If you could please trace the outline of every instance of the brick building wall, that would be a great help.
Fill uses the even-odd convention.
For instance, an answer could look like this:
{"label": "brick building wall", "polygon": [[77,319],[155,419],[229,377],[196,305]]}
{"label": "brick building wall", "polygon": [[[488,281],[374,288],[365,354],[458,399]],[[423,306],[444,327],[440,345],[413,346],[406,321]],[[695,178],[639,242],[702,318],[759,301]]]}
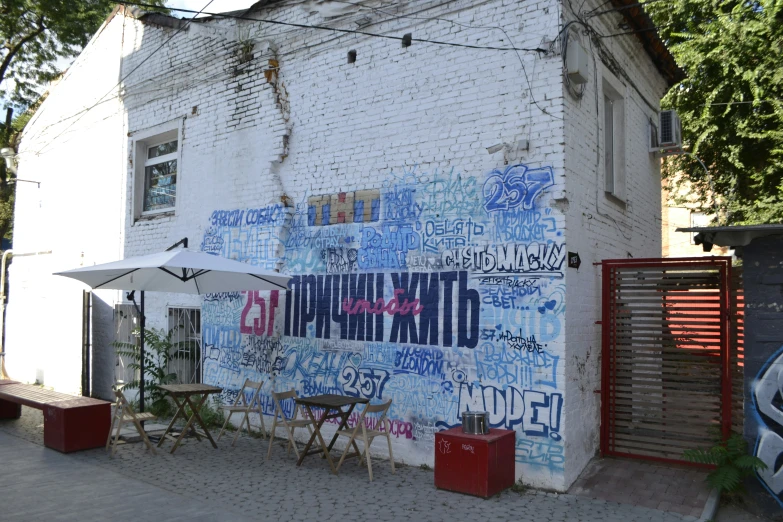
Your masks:
{"label": "brick building wall", "polygon": [[[11,376],[18,380],[41,383],[67,393],[79,393],[81,385],[81,309],[83,285],[62,277],[52,276],[53,272],[115,260],[123,255],[122,238],[122,179],[119,175],[125,164],[123,142],[117,138],[123,135],[123,110],[116,91],[108,95],[120,78],[123,20],[115,19],[104,25],[51,92],[26,128],[18,153],[18,178],[40,181],[40,187],[32,183],[17,183],[16,196],[13,261],[9,271],[9,297],[6,321],[7,368]],[[109,354],[112,340],[112,307],[121,296],[115,291],[97,291],[94,296],[92,340],[95,368],[93,387],[99,396],[109,397],[115,362]]]}
{"label": "brick building wall", "polygon": [[[191,247],[293,274],[290,292],[193,296],[147,293],[147,325],[167,329],[167,306],[201,306],[204,380],[224,387],[223,400],[232,401],[245,378],[266,379],[264,409],[273,412],[268,390],[295,388],[302,394],[332,392],[392,401],[395,457],[413,464],[433,463],[435,431],[460,423],[459,413],[467,408],[488,410],[493,426],[517,430],[516,474],[529,484],[563,491],[597,449],[597,345],[598,272],[590,263],[630,252],[651,256],[660,245],[660,193],[648,190],[657,177],[657,165],[637,142],[648,114],[630,88],[627,97],[627,146],[628,198],[624,208],[597,193],[595,160],[600,136],[590,85],[581,103],[564,94],[561,56],[556,52],[499,51],[414,42],[407,49],[397,40],[232,20],[209,20],[190,25],[149,59],[145,59],[179,29],[119,15],[107,25],[122,33],[121,52],[114,41],[98,39],[122,58],[120,76],[133,72],[122,86],[119,142],[124,160],[111,179],[123,179],[111,216],[121,211],[122,256],[156,252],[187,236]],[[349,9],[335,19],[290,3],[257,12],[256,16],[292,23],[328,26],[398,36],[482,46],[549,49],[567,15],[560,5],[490,2],[418,2],[362,13]],[[176,206],[173,210],[146,215],[140,205],[141,144],[152,144],[159,136],[177,136]],[[633,40],[606,44],[645,96],[657,103],[665,85],[642,49]],[[565,249],[580,252],[582,269],[566,269]],[[18,207],[32,208],[32,198],[21,198]],[[348,50],[356,51],[356,63],[347,63]],[[530,141],[527,151],[516,146],[520,139]]]}
{"label": "brick building wall", "polygon": [[[668,86],[656,71],[634,34],[591,41],[584,33],[582,26],[574,24],[570,37],[576,40],[588,51],[589,77],[580,100],[565,90],[565,163],[564,176],[568,180],[563,199],[554,203],[564,209],[568,250],[580,254],[582,265],[578,271],[569,270],[566,298],[565,340],[567,348],[565,367],[566,418],[576,416],[584,421],[566,423],[566,452],[577,474],[599,447],[600,395],[601,326],[595,323],[601,319],[601,266],[593,264],[605,259],[661,257],[660,173],[659,158],[648,152],[648,121],[656,122],[660,99]],[[626,187],[624,198],[619,199],[605,193],[605,97],[610,87],[623,96],[624,116],[623,144]],[[586,19],[599,34],[608,35],[625,32],[619,28],[622,17],[618,11]],[[589,1],[580,10],[579,15],[602,9],[602,3]],[[575,14],[569,9],[564,12],[567,20],[575,20]],[[566,482],[577,478],[569,475]]]}

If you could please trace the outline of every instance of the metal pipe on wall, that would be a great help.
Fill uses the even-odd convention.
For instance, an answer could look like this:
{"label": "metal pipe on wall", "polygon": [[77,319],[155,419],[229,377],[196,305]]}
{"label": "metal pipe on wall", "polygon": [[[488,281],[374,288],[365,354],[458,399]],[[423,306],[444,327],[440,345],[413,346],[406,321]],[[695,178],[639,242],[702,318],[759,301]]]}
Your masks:
{"label": "metal pipe on wall", "polygon": [[5,291],[6,287],[6,275],[8,258],[14,253],[9,249],[4,251],[0,263],[0,378],[7,380],[8,376],[5,365],[5,305],[7,296]]}

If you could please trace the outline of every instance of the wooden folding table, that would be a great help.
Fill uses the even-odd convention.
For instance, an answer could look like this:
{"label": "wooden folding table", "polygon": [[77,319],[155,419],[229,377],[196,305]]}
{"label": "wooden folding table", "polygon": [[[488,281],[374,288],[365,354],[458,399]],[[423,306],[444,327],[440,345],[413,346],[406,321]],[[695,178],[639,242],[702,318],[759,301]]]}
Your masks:
{"label": "wooden folding table", "polygon": [[[171,450],[172,455],[176,449],[177,449],[188,430],[192,429],[197,439],[200,440],[199,435],[193,427],[194,421],[198,423],[204,431],[204,435],[208,438],[214,448],[218,446],[209,433],[205,424],[199,414],[200,411],[209,395],[222,392],[221,388],[213,386],[201,384],[174,384],[172,385],[159,385],[160,389],[166,391],[173,400],[177,406],[177,410],[165,432],[158,444],[158,448],[162,445],[167,435],[172,429],[177,418],[180,416],[188,420]],[[190,406],[192,414],[188,419],[184,409],[186,405]],[[201,396],[201,401],[196,400],[196,404],[190,400],[194,396]],[[178,399],[182,399],[181,403]]]}
{"label": "wooden folding table", "polygon": [[[323,453],[333,473],[338,473],[329,453],[338,437],[336,432],[327,447],[321,432],[321,427],[327,419],[334,418],[342,419],[336,431],[344,428],[353,410],[357,404],[369,404],[369,399],[330,394],[317,395],[319,396],[296,398],[296,403],[306,408],[309,418],[315,420],[312,408],[323,408],[323,414],[318,421],[313,423],[314,430],[297,463],[299,467],[307,455],[318,453]],[[310,451],[312,445],[317,436],[321,447],[322,448]],[[358,447],[354,440],[353,445],[356,452],[360,454]],[[350,406],[347,410],[343,411],[343,406]]]}

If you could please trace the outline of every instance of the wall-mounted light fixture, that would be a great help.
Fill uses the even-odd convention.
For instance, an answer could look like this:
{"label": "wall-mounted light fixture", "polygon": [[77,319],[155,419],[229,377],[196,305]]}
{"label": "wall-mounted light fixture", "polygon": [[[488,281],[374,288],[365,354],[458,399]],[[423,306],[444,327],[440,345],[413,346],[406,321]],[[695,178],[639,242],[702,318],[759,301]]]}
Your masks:
{"label": "wall-mounted light fixture", "polygon": [[504,164],[508,165],[512,161],[518,161],[522,154],[530,151],[530,144],[528,140],[524,139],[520,139],[511,144],[507,143],[501,143],[487,147],[487,151],[491,156],[502,151]]}
{"label": "wall-mounted light fixture", "polygon": [[16,153],[13,149],[9,147],[4,148],[0,149],[0,155],[5,161],[7,170],[12,173],[16,174]]}
{"label": "wall-mounted light fixture", "polygon": [[529,141],[525,139],[520,139],[513,144],[505,143],[501,143],[488,147],[487,146],[487,151],[490,155],[501,151],[502,150],[507,153],[511,153],[516,154],[520,153],[524,151],[530,151],[530,146]]}
{"label": "wall-mounted light fixture", "polygon": [[[0,155],[5,161],[7,170],[13,174],[16,174],[17,170],[16,163],[16,157],[17,155],[13,148],[7,147],[0,149]],[[6,183],[8,184],[16,182],[24,182],[35,183],[40,189],[40,182],[36,181],[14,178],[7,178]]]}

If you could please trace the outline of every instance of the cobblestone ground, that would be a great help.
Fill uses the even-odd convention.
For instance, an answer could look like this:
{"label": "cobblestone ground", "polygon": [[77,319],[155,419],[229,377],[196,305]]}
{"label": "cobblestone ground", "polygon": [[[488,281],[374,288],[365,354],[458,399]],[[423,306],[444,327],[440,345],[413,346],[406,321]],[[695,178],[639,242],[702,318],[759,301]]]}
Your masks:
{"label": "cobblestone ground", "polygon": [[[199,442],[188,438],[173,456],[167,450],[168,442],[155,457],[145,451],[142,444],[129,444],[119,447],[113,459],[100,449],[64,455],[48,450],[42,452],[31,444],[43,445],[42,418],[40,411],[24,408],[21,420],[0,420],[0,446],[21,447],[15,451],[0,451],[3,460],[10,463],[9,470],[18,470],[25,480],[46,487],[47,496],[31,491],[23,498],[13,498],[20,516],[19,503],[29,502],[29,513],[48,513],[46,503],[56,503],[59,496],[77,494],[83,496],[82,503],[65,503],[66,513],[61,503],[52,505],[51,510],[58,513],[58,520],[105,520],[115,517],[118,511],[114,503],[127,492],[123,502],[137,502],[141,509],[135,513],[124,511],[134,521],[192,519],[194,511],[199,513],[198,520],[332,520],[337,519],[393,521],[406,520],[444,521],[473,520],[553,522],[560,521],[611,522],[696,520],[696,517],[563,494],[554,494],[529,490],[522,493],[508,491],[487,500],[434,489],[432,472],[409,466],[399,466],[393,475],[387,460],[373,460],[374,481],[370,484],[366,469],[349,460],[336,477],[330,473],[326,462],[316,457],[308,457],[298,469],[293,455],[287,456],[281,441],[276,443],[269,461],[265,460],[268,441],[242,435],[234,447],[224,438],[216,451],[207,441]],[[74,476],[69,478],[61,465],[57,464],[57,480],[50,479],[46,465],[39,465],[25,475],[25,464],[14,460],[29,458],[29,449],[47,457],[42,461],[72,462]],[[72,488],[75,481],[84,480],[85,473],[94,481],[115,481],[116,497],[95,496],[91,488]],[[9,494],[6,484],[14,484],[12,478],[0,473],[0,497]],[[8,512],[0,511],[0,519],[6,520]],[[158,496],[151,494],[150,487],[159,492]]]}

